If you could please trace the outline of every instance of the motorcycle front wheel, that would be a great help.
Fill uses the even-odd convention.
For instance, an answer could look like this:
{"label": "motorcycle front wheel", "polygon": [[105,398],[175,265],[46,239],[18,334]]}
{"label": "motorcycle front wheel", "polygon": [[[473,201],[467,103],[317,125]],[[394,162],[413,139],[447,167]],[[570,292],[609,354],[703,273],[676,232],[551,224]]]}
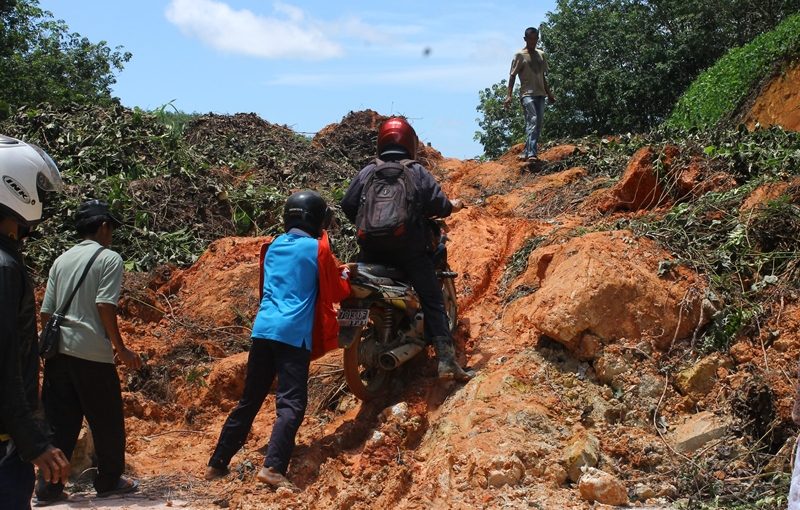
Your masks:
{"label": "motorcycle front wheel", "polygon": [[[442,278],[442,288],[446,315],[447,315],[448,326],[451,333],[454,333],[458,324],[458,308],[456,291],[453,278]],[[450,271],[449,266],[446,271]]]}
{"label": "motorcycle front wheel", "polygon": [[378,357],[382,351],[378,340],[383,327],[383,321],[379,314],[373,308],[370,312],[370,322],[343,352],[343,364],[346,383],[353,394],[362,401],[370,400],[380,395],[386,391],[391,375],[390,371],[383,370],[378,364]]}

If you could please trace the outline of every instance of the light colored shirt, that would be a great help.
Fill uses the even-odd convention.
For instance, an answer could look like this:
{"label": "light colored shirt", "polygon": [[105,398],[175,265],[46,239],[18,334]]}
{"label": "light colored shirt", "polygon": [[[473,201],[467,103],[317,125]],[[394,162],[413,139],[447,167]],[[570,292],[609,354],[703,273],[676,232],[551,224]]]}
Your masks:
{"label": "light colored shirt", "polygon": [[289,232],[278,237],[271,243],[264,261],[264,277],[263,296],[253,325],[252,336],[254,340],[264,339],[278,341],[286,344],[311,350],[314,316],[318,287],[318,255],[319,241],[298,229],[291,229]]}
{"label": "light colored shirt", "polygon": [[523,48],[515,54],[511,67],[510,76],[519,76],[521,96],[543,96],[547,95],[545,87],[544,77],[548,70],[548,65],[543,52],[537,49],[533,56],[528,52],[527,48]]}
{"label": "light colored shirt", "polygon": [[[107,336],[96,305],[100,302],[117,306],[120,294],[124,266],[120,254],[106,248],[99,254],[65,313],[65,319],[61,327],[61,341],[59,352],[86,360],[105,363],[114,363],[113,347]],[[41,308],[41,313],[54,314],[67,299],[77,284],[89,260],[101,245],[95,241],[85,240],[71,248],[56,259],[50,270],[45,294]]]}

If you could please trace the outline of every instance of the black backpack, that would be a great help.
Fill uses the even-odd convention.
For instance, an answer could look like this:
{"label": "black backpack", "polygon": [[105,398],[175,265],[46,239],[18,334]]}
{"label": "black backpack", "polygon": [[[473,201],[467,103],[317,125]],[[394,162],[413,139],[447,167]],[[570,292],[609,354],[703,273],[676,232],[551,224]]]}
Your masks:
{"label": "black backpack", "polygon": [[355,224],[359,243],[365,247],[378,250],[389,250],[403,248],[410,230],[419,222],[420,218],[416,189],[412,179],[410,167],[415,161],[409,159],[386,162],[376,158],[376,166],[367,179],[362,190]]}

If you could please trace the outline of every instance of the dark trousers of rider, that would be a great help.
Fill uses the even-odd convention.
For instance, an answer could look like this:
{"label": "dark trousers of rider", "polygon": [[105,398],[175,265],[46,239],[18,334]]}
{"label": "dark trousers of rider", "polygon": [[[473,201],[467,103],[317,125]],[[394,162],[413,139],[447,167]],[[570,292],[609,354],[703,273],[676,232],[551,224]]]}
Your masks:
{"label": "dark trousers of rider", "polygon": [[450,338],[450,332],[447,321],[441,284],[437,278],[433,259],[430,253],[423,252],[393,253],[363,250],[359,254],[359,262],[388,265],[396,267],[404,272],[420,298],[425,319],[424,323],[426,339],[431,340],[435,337],[445,337]]}
{"label": "dark trousers of rider", "polygon": [[301,347],[296,347],[276,341],[254,338],[249,352],[244,392],[238,404],[229,415],[222,429],[217,445],[208,465],[220,469],[226,469],[233,456],[244,444],[253,422],[270,390],[276,375],[278,380],[276,395],[276,407],[277,417],[273,427],[264,463],[264,467],[271,467],[282,474],[286,474],[295,443],[296,434],[304,417],[308,398],[308,377],[311,351]]}

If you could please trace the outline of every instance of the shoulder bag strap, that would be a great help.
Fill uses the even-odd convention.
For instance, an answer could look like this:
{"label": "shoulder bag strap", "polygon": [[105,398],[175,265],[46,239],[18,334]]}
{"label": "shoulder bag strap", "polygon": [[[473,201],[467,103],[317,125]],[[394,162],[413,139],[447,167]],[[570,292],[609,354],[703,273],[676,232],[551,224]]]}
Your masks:
{"label": "shoulder bag strap", "polygon": [[85,267],[81,276],[76,286],[71,293],[68,298],[57,311],[55,315],[63,315],[69,307],[77,291],[80,287],[85,279],[93,263],[102,251],[106,248],[100,247],[92,256]]}

